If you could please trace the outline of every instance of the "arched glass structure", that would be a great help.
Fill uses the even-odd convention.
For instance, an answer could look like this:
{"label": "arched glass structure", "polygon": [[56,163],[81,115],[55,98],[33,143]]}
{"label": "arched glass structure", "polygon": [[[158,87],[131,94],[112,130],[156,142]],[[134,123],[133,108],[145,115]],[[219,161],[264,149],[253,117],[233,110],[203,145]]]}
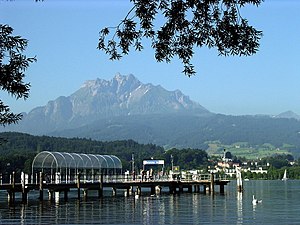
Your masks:
{"label": "arched glass structure", "polygon": [[122,173],[122,165],[121,160],[117,157],[113,155],[105,155],[89,154],[77,153],[55,152],[44,151],[37,154],[34,159],[32,165],[32,174],[39,172],[43,172],[49,175],[51,180],[57,179],[58,173],[60,177],[59,179],[63,178],[67,181],[73,181],[76,179],[76,175],[80,173],[84,175],[85,178],[89,176],[89,179],[95,180],[95,176],[102,174],[109,174],[114,175]]}

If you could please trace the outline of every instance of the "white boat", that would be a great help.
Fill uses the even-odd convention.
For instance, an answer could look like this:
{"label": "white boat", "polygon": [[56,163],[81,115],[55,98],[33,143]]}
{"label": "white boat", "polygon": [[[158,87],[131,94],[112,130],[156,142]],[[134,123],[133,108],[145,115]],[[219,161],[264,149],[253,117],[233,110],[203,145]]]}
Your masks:
{"label": "white boat", "polygon": [[284,174],[282,180],[288,180],[287,175],[287,170],[285,168]]}

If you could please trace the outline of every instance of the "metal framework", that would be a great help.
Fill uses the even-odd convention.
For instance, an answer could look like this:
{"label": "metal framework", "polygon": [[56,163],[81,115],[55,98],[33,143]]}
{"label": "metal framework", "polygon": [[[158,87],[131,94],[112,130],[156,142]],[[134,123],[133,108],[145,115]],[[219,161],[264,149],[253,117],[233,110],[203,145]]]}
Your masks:
{"label": "metal framework", "polygon": [[122,165],[121,160],[117,157],[113,155],[104,155],[90,154],[76,153],[58,152],[54,152],[44,151],[37,154],[34,159],[32,165],[32,174],[38,171],[43,172],[47,172],[52,175],[58,173],[62,176],[64,176],[66,180],[74,180],[76,175],[80,172],[85,176],[90,175],[94,178],[96,174],[116,174],[121,173],[122,169]]}

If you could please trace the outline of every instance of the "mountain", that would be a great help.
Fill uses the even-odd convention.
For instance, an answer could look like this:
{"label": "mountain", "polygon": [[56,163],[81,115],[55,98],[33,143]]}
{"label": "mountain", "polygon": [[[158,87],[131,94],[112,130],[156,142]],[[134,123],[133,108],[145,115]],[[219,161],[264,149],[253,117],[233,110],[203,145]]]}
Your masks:
{"label": "mountain", "polygon": [[52,133],[51,136],[75,137],[81,137],[107,141],[132,139],[145,144],[150,143],[162,146],[167,149],[174,147],[177,148],[191,148],[208,149],[208,143],[217,141],[225,145],[231,145],[235,143],[242,142],[246,143],[250,147],[256,148],[270,142],[276,148],[283,148],[293,152],[299,154],[300,144],[300,122],[294,119],[276,118],[257,116],[233,116],[218,114],[212,114],[205,116],[193,115],[173,114],[161,115],[149,115],[121,116],[112,118],[108,120],[104,119],[96,121],[94,123],[84,126],[79,129],[70,129]]}
{"label": "mountain", "polygon": [[117,74],[112,80],[108,81],[99,79],[91,81],[87,81],[79,90],[70,96],[70,101],[73,107],[73,116],[102,118],[115,116],[126,115],[164,114],[169,113],[188,113],[192,112],[197,113],[208,113],[208,111],[199,104],[190,100],[187,96],[183,95],[179,90],[173,91],[168,91],[160,86],[155,86],[151,84],[144,84],[142,83],[132,75],[124,76]]}
{"label": "mountain", "polygon": [[14,131],[32,134],[65,137],[79,137],[102,141],[127,140],[131,139],[142,144],[150,143],[168,148],[193,148],[208,149],[208,143],[219,142],[225,145],[231,145],[238,142],[247,143],[248,148],[258,148],[268,143],[278,149],[283,148],[300,155],[300,120],[296,120],[294,113],[287,113],[274,117],[264,115],[248,116],[232,116],[212,113],[199,104],[195,102],[178,90],[174,91],[169,91],[158,85],[144,84],[132,75],[124,76],[118,74],[109,81],[101,79],[86,81],[79,90],[67,97],[62,96],[44,106],[35,108],[23,117],[23,119],[19,124],[6,127],[0,131]]}
{"label": "mountain", "polygon": [[279,118],[284,118],[293,119],[300,120],[300,115],[297,114],[292,111],[287,111],[282,113],[281,113],[278,115],[274,117]]}
{"label": "mountain", "polygon": [[86,81],[79,90],[67,97],[62,96],[53,101],[49,101],[47,105],[42,107],[38,107],[23,116],[23,120],[17,125],[10,126],[9,130],[24,132],[37,135],[59,132],[68,129],[76,129],[93,123],[99,120],[106,120],[110,118],[123,116],[126,121],[126,116],[143,115],[159,115],[178,114],[207,115],[212,114],[198,103],[192,101],[179,90],[173,91],[168,91],[160,86],[155,86],[151,84],[144,84],[132,75],[124,76],[118,74],[110,81],[99,79]]}

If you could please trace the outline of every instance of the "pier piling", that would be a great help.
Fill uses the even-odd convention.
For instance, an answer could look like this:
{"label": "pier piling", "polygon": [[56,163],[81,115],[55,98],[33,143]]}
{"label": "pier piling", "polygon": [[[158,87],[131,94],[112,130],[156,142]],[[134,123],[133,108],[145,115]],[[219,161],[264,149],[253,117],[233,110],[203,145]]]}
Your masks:
{"label": "pier piling", "polygon": [[112,189],[112,195],[115,196],[116,196],[116,188],[114,186]]}
{"label": "pier piling", "polygon": [[54,199],[54,191],[50,190],[48,190],[48,196],[50,201],[54,201],[55,197]]}
{"label": "pier piling", "polygon": [[99,184],[98,196],[99,198],[103,197],[103,174],[101,174],[100,177],[99,183],[100,185]]}
{"label": "pier piling", "polygon": [[43,180],[44,177],[43,172],[40,172],[39,177],[39,193],[40,191],[39,196],[39,200],[43,200],[43,182],[44,178]]}
{"label": "pier piling", "polygon": [[211,173],[210,178],[210,189],[209,189],[211,194],[214,194],[214,175],[215,174]]}
{"label": "pier piling", "polygon": [[64,190],[64,200],[67,201],[68,199],[68,190]]}
{"label": "pier piling", "polygon": [[236,170],[237,185],[237,190],[238,192],[242,192],[243,190],[243,184],[241,172],[241,169],[237,167]]}
{"label": "pier piling", "polygon": [[154,195],[156,193],[155,188],[155,186],[151,186],[151,195]]}
{"label": "pier piling", "polygon": [[14,203],[15,201],[15,171],[13,171],[11,177],[11,189],[8,193],[9,197],[8,196],[10,203]]}
{"label": "pier piling", "polygon": [[25,203],[27,202],[27,194],[28,192],[26,186],[26,177],[24,172],[22,172],[21,175],[22,193],[22,202]]}
{"label": "pier piling", "polygon": [[77,190],[77,197],[79,201],[80,199],[80,173],[78,173],[77,176],[77,184],[76,182]]}
{"label": "pier piling", "polygon": [[224,185],[220,184],[220,194],[224,194]]}

